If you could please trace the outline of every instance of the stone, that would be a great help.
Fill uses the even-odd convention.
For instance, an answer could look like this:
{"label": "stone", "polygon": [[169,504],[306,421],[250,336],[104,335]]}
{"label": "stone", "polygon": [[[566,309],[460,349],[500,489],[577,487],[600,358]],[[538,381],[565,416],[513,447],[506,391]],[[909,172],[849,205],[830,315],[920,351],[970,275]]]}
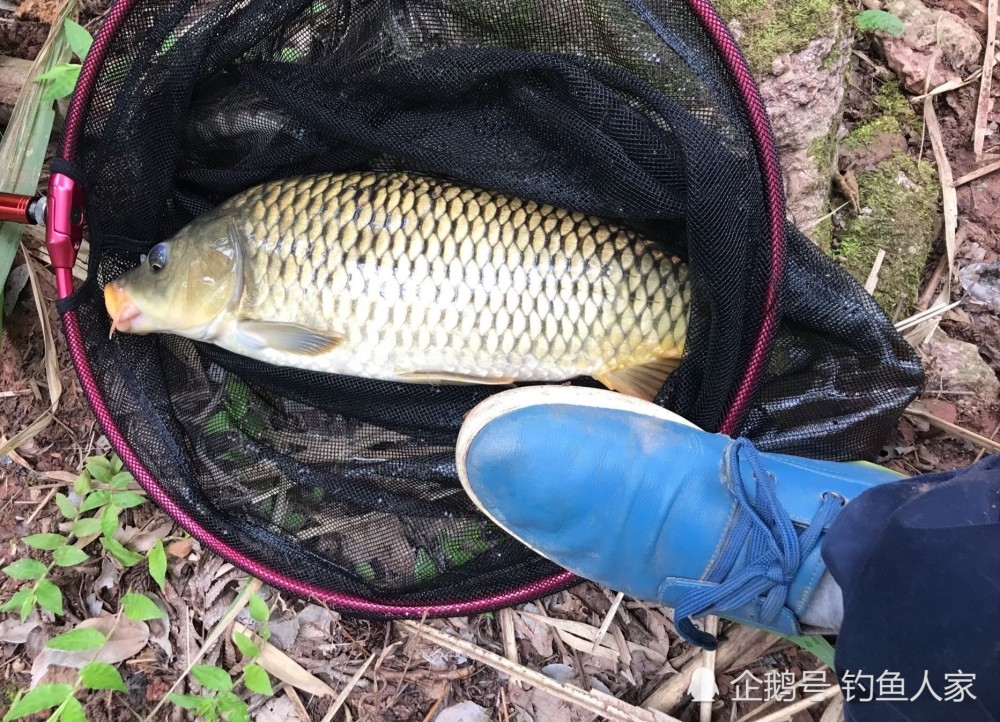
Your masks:
{"label": "stone", "polygon": [[[946,82],[960,80],[982,61],[983,48],[977,32],[958,16],[943,10],[932,10],[919,0],[891,0],[885,9],[901,19],[904,25],[904,34],[897,38],[883,34],[882,45],[888,65],[899,77],[907,91],[918,95]],[[938,50],[940,54],[932,66],[932,55]]]}
{"label": "stone", "polygon": [[994,399],[1000,397],[1000,381],[990,366],[980,355],[976,345],[951,338],[938,328],[922,347],[928,379],[927,389],[943,387],[947,391],[971,391],[981,398]]}

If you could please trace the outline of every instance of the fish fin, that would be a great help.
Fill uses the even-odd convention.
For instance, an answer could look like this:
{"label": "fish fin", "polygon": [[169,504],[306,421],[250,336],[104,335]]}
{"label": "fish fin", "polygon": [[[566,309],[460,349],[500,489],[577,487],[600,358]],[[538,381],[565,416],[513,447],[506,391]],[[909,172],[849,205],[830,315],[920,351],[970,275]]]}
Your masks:
{"label": "fish fin", "polygon": [[344,335],[334,332],[317,331],[298,324],[256,320],[239,320],[237,324],[237,332],[246,344],[259,348],[267,347],[284,352],[305,355],[318,355],[335,349],[344,339]]}
{"label": "fish fin", "polygon": [[649,401],[653,400],[659,392],[668,376],[679,366],[681,359],[677,357],[663,357],[644,364],[622,368],[592,376],[598,381],[613,390]]}
{"label": "fish fin", "polygon": [[410,371],[397,369],[395,375],[401,381],[410,383],[445,384],[472,384],[495,385],[506,385],[514,383],[515,377],[485,377],[441,371]]}

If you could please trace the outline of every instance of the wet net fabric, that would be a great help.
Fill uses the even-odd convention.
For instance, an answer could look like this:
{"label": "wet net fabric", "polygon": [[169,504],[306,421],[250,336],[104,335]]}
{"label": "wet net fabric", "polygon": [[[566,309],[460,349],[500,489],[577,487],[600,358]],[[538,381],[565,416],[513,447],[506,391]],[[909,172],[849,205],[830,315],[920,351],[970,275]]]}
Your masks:
{"label": "wet net fabric", "polygon": [[[481,599],[530,585],[561,571],[510,539],[476,513],[457,481],[453,445],[464,414],[498,387],[421,386],[372,381],[272,367],[175,336],[108,336],[110,322],[99,293],[105,283],[139,262],[140,254],[237,191],[267,180],[307,173],[365,168],[427,173],[616,220],[636,228],[691,264],[692,312],[686,357],[656,400],[709,430],[720,427],[761,331],[767,280],[775,266],[763,177],[746,111],[713,43],[686,3],[630,0],[375,0],[140,1],[131,4],[98,74],[69,174],[86,184],[91,254],[88,280],[60,309],[76,309],[85,350],[110,415],[168,496],[209,532],[267,567],[320,588],[401,604]],[[790,226],[780,300],[784,313],[764,379],[738,429],[766,448],[828,458],[870,458],[922,381],[919,363],[868,295]]]}

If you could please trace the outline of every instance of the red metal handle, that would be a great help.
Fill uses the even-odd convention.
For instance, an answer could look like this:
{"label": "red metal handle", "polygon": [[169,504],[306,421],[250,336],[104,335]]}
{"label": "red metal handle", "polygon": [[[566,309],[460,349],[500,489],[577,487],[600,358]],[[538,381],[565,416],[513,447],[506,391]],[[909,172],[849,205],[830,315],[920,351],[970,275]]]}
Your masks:
{"label": "red metal handle", "polygon": [[26,224],[35,222],[29,214],[29,206],[35,198],[31,196],[7,193],[0,193],[0,221]]}

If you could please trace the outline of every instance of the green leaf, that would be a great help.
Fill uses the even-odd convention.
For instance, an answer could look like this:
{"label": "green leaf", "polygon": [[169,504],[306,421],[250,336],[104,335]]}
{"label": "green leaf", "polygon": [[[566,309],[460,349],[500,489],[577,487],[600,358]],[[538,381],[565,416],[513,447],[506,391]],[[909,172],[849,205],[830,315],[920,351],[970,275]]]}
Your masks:
{"label": "green leaf", "polygon": [[87,517],[78,520],[72,525],[71,530],[74,535],[78,538],[86,537],[95,534],[101,533],[101,523],[99,517]]}
{"label": "green leaf", "polygon": [[19,590],[5,603],[0,608],[0,612],[9,612],[20,609],[27,601],[31,601],[33,607],[34,599],[34,590],[30,586]]}
{"label": "green leaf", "polygon": [[80,509],[80,513],[84,513],[104,506],[110,501],[111,491],[104,489],[93,491],[83,500]]}
{"label": "green leaf", "polygon": [[229,413],[225,410],[215,413],[206,423],[204,429],[205,435],[219,433],[234,428],[230,420]]}
{"label": "green leaf", "polygon": [[805,650],[811,653],[819,659],[831,669],[835,669],[834,663],[835,651],[828,641],[821,636],[817,635],[805,635],[797,636],[776,634],[793,642]]}
{"label": "green leaf", "polygon": [[212,698],[198,695],[170,694],[167,699],[179,707],[186,709],[198,710],[205,706],[206,702],[211,703],[213,702]]}
{"label": "green leaf", "polygon": [[112,494],[111,500],[114,505],[122,509],[132,508],[143,504],[147,501],[145,496],[134,491],[120,491]]}
{"label": "green leaf", "polygon": [[115,490],[125,490],[134,480],[133,475],[127,471],[122,471],[115,474],[112,478],[109,485]]}
{"label": "green leaf", "polygon": [[33,591],[31,594],[24,602],[19,611],[19,616],[22,621],[26,620],[31,614],[34,609],[37,599]]}
{"label": "green leaf", "polygon": [[244,656],[250,658],[254,658],[260,655],[260,650],[250,637],[244,633],[238,631],[234,633],[234,640],[237,647]]}
{"label": "green leaf", "polygon": [[116,454],[112,454],[110,462],[111,470],[114,475],[118,474],[124,468],[124,464],[120,457]]}
{"label": "green leaf", "polygon": [[60,718],[61,722],[86,722],[86,718],[83,706],[76,698],[71,696],[66,701]]}
{"label": "green leaf", "polygon": [[364,561],[366,562],[358,562],[355,566],[356,572],[365,580],[369,582],[374,582],[376,579],[376,574],[373,566],[370,562]]}
{"label": "green leaf", "polygon": [[886,11],[869,9],[861,12],[856,16],[856,23],[859,29],[865,32],[871,32],[880,30],[897,37],[902,35],[904,31],[904,26],[902,21],[896,16]]}
{"label": "green leaf", "polygon": [[102,536],[101,541],[102,546],[120,562],[127,567],[132,567],[144,560],[143,555],[137,553],[127,549],[119,542],[112,538]]}
{"label": "green leaf", "polygon": [[36,560],[28,558],[23,558],[4,568],[2,571],[12,578],[22,580],[34,580],[42,578],[47,573],[47,567]]}
{"label": "green leaf", "polygon": [[97,629],[91,628],[77,628],[52,638],[46,643],[45,647],[65,651],[77,651],[101,647],[106,641],[105,635]]}
{"label": "green leaf", "polygon": [[7,722],[21,718],[62,704],[71,695],[72,687],[67,684],[47,684],[38,686],[30,690],[22,697],[13,704],[3,720]]}
{"label": "green leaf", "polygon": [[269,618],[269,611],[266,603],[256,594],[252,594],[249,599],[248,607],[251,618],[258,622],[267,622]]}
{"label": "green leaf", "polygon": [[66,538],[61,535],[52,533],[45,533],[26,536],[22,540],[24,543],[33,548],[43,550],[53,550],[66,544]]}
{"label": "green leaf", "polygon": [[111,461],[107,457],[90,457],[85,463],[86,468],[95,479],[105,484],[109,484],[114,472],[111,465]]}
{"label": "green leaf", "polygon": [[191,670],[191,674],[202,686],[209,690],[221,692],[230,691],[234,685],[228,672],[218,667],[210,665],[194,665]]}
{"label": "green leaf", "polygon": [[79,514],[78,510],[64,493],[57,493],[55,499],[57,506],[64,517],[68,519],[75,519]]}
{"label": "green leaf", "polygon": [[157,540],[148,553],[148,563],[150,575],[156,582],[161,590],[165,587],[166,570],[167,564],[165,552],[162,540]]}
{"label": "green leaf", "polygon": [[91,478],[88,472],[84,471],[74,480],[74,490],[77,495],[82,498],[88,494],[91,490]]}
{"label": "green leaf", "polygon": [[115,690],[127,693],[127,689],[118,670],[112,665],[105,662],[94,661],[84,666],[80,671],[80,676],[83,686],[92,690]]}
{"label": "green leaf", "polygon": [[73,546],[65,546],[58,549],[53,552],[53,559],[56,564],[61,567],[69,567],[78,565],[90,558],[83,550]]}
{"label": "green leaf", "polygon": [[417,582],[422,582],[430,580],[437,576],[440,572],[436,564],[426,550],[421,548],[417,551],[414,569],[414,576]]}
{"label": "green leaf", "polygon": [[57,615],[63,615],[63,596],[59,587],[47,579],[42,579],[37,582],[35,590],[35,594],[38,604],[43,608]]}
{"label": "green leaf", "polygon": [[118,528],[119,520],[118,511],[114,504],[110,504],[102,509],[100,516],[100,524],[101,532],[104,537],[113,537]]}
{"label": "green leaf", "polygon": [[81,25],[68,18],[64,21],[64,30],[68,44],[72,50],[82,61],[86,56],[92,44],[93,39],[88,31]]}
{"label": "green leaf", "polygon": [[244,682],[247,688],[256,693],[269,696],[273,695],[273,691],[268,674],[260,665],[252,663],[246,666],[244,670]]}
{"label": "green leaf", "polygon": [[238,696],[231,692],[224,692],[219,694],[217,699],[218,707],[224,718],[229,722],[248,722],[248,709],[246,703],[241,700]]}
{"label": "green leaf", "polygon": [[121,601],[124,612],[126,616],[135,621],[143,621],[165,617],[166,615],[155,603],[152,599],[145,595],[136,593],[128,593],[123,596]]}
{"label": "green leaf", "polygon": [[56,100],[72,95],[77,80],[80,76],[80,66],[67,63],[61,63],[52,69],[38,76],[35,82],[48,81],[42,94],[42,100]]}

